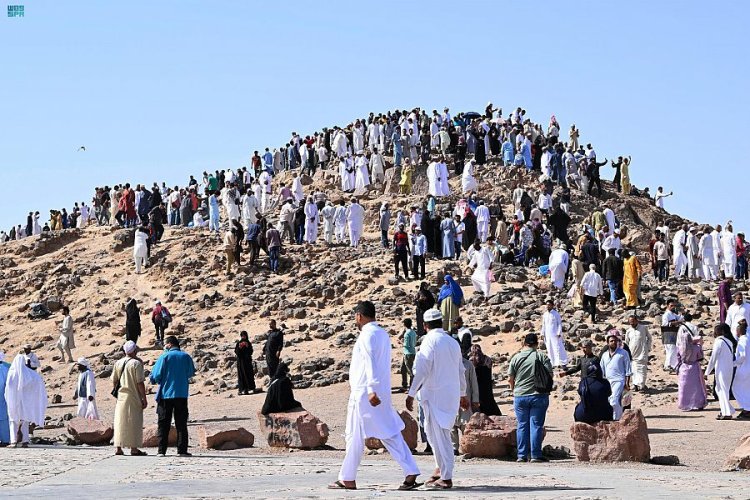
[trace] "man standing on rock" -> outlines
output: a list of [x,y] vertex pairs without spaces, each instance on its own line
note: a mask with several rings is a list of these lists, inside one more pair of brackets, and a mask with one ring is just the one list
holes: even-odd
[[165,352],[157,359],[150,377],[151,384],[159,384],[159,389],[156,396],[157,406],[159,444],[158,449],[158,456],[165,457],[168,446],[168,440],[173,414],[177,436],[177,449],[179,457],[188,457],[193,456],[187,451],[188,445],[188,431],[187,427],[188,411],[189,381],[195,374],[195,368],[192,358],[186,353],[180,350],[179,340],[174,336],[168,336],[165,341]]
[[[415,481],[420,471],[401,433],[405,424],[393,408],[391,398],[391,345],[388,333],[375,322],[376,313],[374,305],[368,301],[362,301],[355,307],[355,321],[360,333],[353,350],[349,378],[351,391],[348,405],[346,427],[346,454],[337,481],[328,486],[332,489],[356,489],[356,474],[362,458],[365,438],[378,438],[401,467],[407,477],[398,489],[411,490],[421,485]],[[453,418],[458,409],[454,407]]]
[[451,431],[455,423],[457,407],[466,410],[470,407],[469,399],[465,396],[466,388],[465,369],[459,345],[442,327],[442,315],[439,310],[431,309],[424,314],[424,320],[428,333],[423,339],[414,363],[414,377],[406,402],[407,409],[413,412],[414,398],[418,391],[425,418],[425,429],[429,443],[434,453],[437,468],[431,479],[427,483],[429,488],[448,489],[452,487],[452,481],[454,462],[454,453],[451,437]]
[[640,324],[636,314],[631,314],[629,318],[630,327],[626,332],[625,337],[625,341],[631,353],[631,366],[633,387],[635,391],[645,390],[648,370],[648,360],[651,348],[653,344],[653,339],[646,325]]
[[283,331],[277,328],[276,320],[272,319],[269,324],[269,328],[267,340],[264,348],[264,352],[266,359],[269,378],[273,379],[276,373],[280,360],[281,352],[283,348],[284,340]]

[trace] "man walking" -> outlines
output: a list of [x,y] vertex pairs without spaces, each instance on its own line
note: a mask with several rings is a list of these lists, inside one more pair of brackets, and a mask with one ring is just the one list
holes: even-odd
[[413,381],[406,402],[407,409],[413,412],[415,395],[419,392],[420,403],[425,415],[425,429],[428,441],[433,451],[437,468],[431,480],[427,482],[428,487],[439,489],[451,489],[454,464],[454,453],[451,437],[451,432],[454,425],[458,408],[468,409],[470,404],[466,395],[466,387],[465,370],[459,345],[442,327],[442,313],[436,309],[430,309],[423,315],[427,331],[415,360]]
[[195,368],[192,358],[186,353],[180,350],[179,340],[174,336],[170,335],[165,340],[165,352],[157,359],[150,377],[151,384],[159,384],[159,389],[156,396],[157,406],[159,444],[158,449],[158,456],[165,457],[168,446],[168,440],[173,414],[177,437],[177,449],[179,457],[188,457],[193,456],[187,451],[188,445],[188,432],[187,428],[188,410],[189,380],[195,375]]
[[608,348],[601,357],[601,363],[602,373],[605,379],[610,382],[611,390],[611,394],[609,398],[609,402],[613,409],[613,420],[617,421],[621,418],[623,411],[622,399],[623,391],[630,391],[631,365],[630,358],[627,352],[623,349],[619,347],[620,339],[618,330],[611,330],[607,336],[607,342]]
[[71,352],[71,348],[75,348],[74,333],[73,321],[68,306],[63,306],[62,308],[63,320],[60,329],[60,336],[57,345],[61,355],[61,362],[65,363],[67,353],[68,362],[73,363],[73,357]]
[[[412,326],[413,324],[411,318],[405,318],[403,322],[405,329],[403,335],[403,358],[401,368],[400,370],[402,378],[402,390],[406,391],[413,380],[413,367],[416,355],[416,341],[417,335]],[[408,384],[407,381],[407,375],[408,377]]]
[[630,328],[626,331],[625,340],[631,354],[631,366],[633,387],[634,391],[645,390],[648,370],[648,359],[651,348],[653,344],[653,338],[645,324],[640,324],[636,314],[631,314],[629,320]]
[[351,392],[348,404],[345,436],[346,444],[346,454],[337,481],[330,485],[329,489],[356,489],[356,475],[363,455],[365,438],[379,438],[392,457],[399,463],[406,477],[399,489],[410,490],[420,486],[416,479],[420,472],[410,451],[401,434],[405,425],[392,406],[390,369],[391,365],[391,347],[389,335],[375,321],[376,313],[374,304],[368,301],[362,301],[355,307],[355,322],[360,333],[353,350],[349,378]]
[[[551,363],[546,354],[537,351],[538,345],[538,335],[531,333],[525,336],[523,349],[512,357],[509,366],[509,383],[514,396],[514,409],[517,420],[517,462],[526,462],[530,455],[531,462],[544,462],[549,461],[542,456],[542,445],[544,424],[549,403],[549,392],[539,392],[548,388],[537,387],[535,381],[537,369],[544,370],[551,381],[553,371]],[[537,367],[538,363],[543,366]]]

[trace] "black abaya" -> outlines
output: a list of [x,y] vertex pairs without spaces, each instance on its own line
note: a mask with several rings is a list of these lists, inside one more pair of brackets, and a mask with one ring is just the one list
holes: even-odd
[[486,154],[484,144],[484,133],[477,133],[476,136],[475,155],[474,159],[475,159],[477,165],[484,165],[486,162]]
[[268,388],[265,401],[260,414],[266,415],[273,413],[283,413],[297,408],[301,408],[301,404],[294,399],[293,390],[293,384],[286,374],[273,380]]
[[256,387],[252,359],[253,349],[250,342],[244,339],[236,342],[235,352],[237,359],[238,383],[238,392],[245,393],[255,391]]
[[503,415],[494,399],[493,388],[493,384],[491,370],[487,365],[481,365],[475,367],[477,379],[480,404],[480,408],[479,412],[489,416],[494,415]]
[[138,339],[141,334],[141,325],[139,311],[137,303],[133,298],[126,304],[126,341],[132,341],[137,343]]
[[477,237],[478,233],[477,228],[476,218],[474,214],[471,210],[467,210],[467,212],[462,221],[465,225],[465,228],[462,240],[462,246],[465,251],[468,251],[468,249],[474,242]]

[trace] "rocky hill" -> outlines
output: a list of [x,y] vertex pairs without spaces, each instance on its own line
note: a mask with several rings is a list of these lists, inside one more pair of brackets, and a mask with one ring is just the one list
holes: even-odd
[[[225,277],[221,245],[204,230],[168,228],[162,242],[154,249],[151,267],[143,274],[135,276],[129,230],[93,226],[10,242],[0,247],[0,349],[13,356],[28,341],[39,354],[51,398],[70,402],[73,382],[55,347],[62,303],[70,306],[76,327],[76,356],[87,355],[98,377],[109,376],[113,362],[122,356],[126,300],[134,296],[142,306],[144,359],[149,368],[160,352],[154,347],[149,312],[155,298],[163,300],[175,317],[171,330],[183,338],[199,369],[195,382],[204,393],[232,391],[236,386],[234,343],[240,330],[248,330],[259,358],[269,318],[280,320],[286,333],[285,357],[290,363],[297,388],[323,386],[346,381],[350,351],[356,335],[351,310],[358,300],[369,299],[377,303],[381,323],[395,335],[401,331],[401,318],[414,316],[412,298],[418,282],[392,282],[392,255],[380,247],[376,218],[381,201],[390,201],[392,208],[406,207],[422,199],[427,190],[423,167],[415,175],[414,193],[408,197],[395,194],[394,169],[388,169],[385,183],[358,194],[368,213],[365,238],[359,248],[318,245],[286,247],[279,276],[270,273],[265,259],[260,267],[244,269],[230,279]],[[447,270],[460,277],[468,303],[460,310],[466,324],[479,334],[484,349],[496,361],[495,377],[503,381],[509,355],[518,349],[521,336],[538,328],[549,281],[530,269],[509,266],[497,269],[492,298],[488,302],[472,292],[465,261],[459,263],[434,260],[427,261],[428,281],[437,287]],[[656,208],[648,197],[618,195],[607,181],[602,199],[573,191],[571,230],[605,200],[628,229],[624,244],[643,253],[652,227],[663,220],[675,230],[684,220]],[[643,311],[647,319],[660,315],[666,298],[678,297],[688,309],[704,313],[698,323],[716,315],[713,285],[703,283],[657,284],[650,275],[644,279],[643,292],[646,302]],[[518,184],[535,189],[538,175],[516,168],[505,168],[491,161],[477,172],[480,198],[502,198],[506,215],[511,212],[510,193]],[[582,311],[574,309],[563,295],[560,305],[569,351],[574,352],[585,337],[604,343],[603,333],[613,326],[625,326],[624,310],[605,307],[598,325],[584,324]],[[305,180],[307,190],[320,186],[334,199],[339,191],[330,169]],[[30,303],[45,302],[54,313],[48,319],[33,320],[27,315]],[[653,404],[673,397],[672,390],[653,397]],[[452,191],[460,192],[460,178],[450,178]],[[394,369],[400,360],[398,343],[394,340]],[[558,397],[569,398],[567,385],[560,388]],[[658,340],[654,356],[664,356]],[[266,363],[258,362],[260,378]],[[458,196],[440,202],[455,202]]]

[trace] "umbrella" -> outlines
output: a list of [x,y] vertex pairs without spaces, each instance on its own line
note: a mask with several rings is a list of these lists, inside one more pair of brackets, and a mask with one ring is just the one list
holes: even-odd
[[466,112],[462,114],[463,117],[469,119],[474,119],[481,118],[483,115],[480,114],[472,111],[473,112]]

